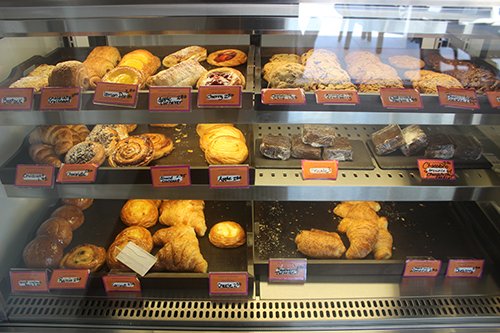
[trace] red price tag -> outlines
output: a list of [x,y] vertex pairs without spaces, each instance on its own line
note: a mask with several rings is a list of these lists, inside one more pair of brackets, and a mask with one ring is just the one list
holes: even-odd
[[55,170],[54,166],[48,165],[17,165],[16,170],[16,174],[15,185],[25,187],[52,187],[54,183],[54,174]]
[[482,276],[484,264],[484,260],[480,259],[450,259],[448,265],[446,275],[448,277],[471,277],[478,278]]
[[496,91],[494,92],[486,92],[489,102],[493,109],[494,108],[500,108],[500,91]]
[[51,110],[72,110],[79,111],[81,104],[81,88],[77,87],[64,88],[52,87],[46,87],[41,89],[40,110],[44,111]]
[[273,105],[302,105],[306,103],[306,99],[305,94],[303,89],[299,88],[289,88],[285,89],[261,89],[261,100],[262,104]]
[[221,107],[242,108],[242,86],[200,86],[198,92],[198,107],[203,108],[217,108]]
[[212,296],[241,295],[248,295],[248,272],[210,272],[209,275],[209,294]]
[[209,168],[209,180],[211,188],[244,188],[249,187],[249,165],[223,166],[213,166],[212,164]]
[[336,180],[338,172],[338,161],[336,160],[321,161],[313,160],[301,160],[302,174],[303,180],[319,180],[323,179],[330,180]]
[[454,164],[453,160],[426,159],[418,159],[418,166],[420,174],[421,179],[430,180],[455,180],[456,178]]
[[385,108],[392,109],[422,109],[423,105],[421,97],[419,93],[416,89],[392,88],[380,88],[380,96],[382,103]]
[[190,170],[190,165],[180,165],[178,166],[154,166],[150,168],[151,172],[152,182],[153,187],[178,187],[189,186],[191,185]]
[[97,175],[97,166],[93,164],[63,164],[60,168],[56,181],[59,183],[94,183]]
[[269,268],[269,282],[305,282],[307,277],[307,259],[270,259],[268,264]]
[[48,292],[48,274],[47,270],[16,270],[14,269],[10,271],[10,277],[11,287],[12,293],[33,292]]
[[467,109],[478,109],[480,108],[477,96],[475,90],[471,89],[445,88],[438,85],[438,92],[440,104],[443,106],[456,108]]
[[403,276],[406,277],[435,277],[438,275],[441,268],[441,260],[427,259],[407,259],[405,265]]
[[315,90],[316,102],[318,104],[331,105],[342,104],[346,104],[355,105],[359,104],[359,96],[357,91],[345,90]]
[[86,269],[55,269],[52,273],[49,284],[49,289],[86,289],[88,280],[89,278],[90,270]]
[[4,111],[8,111],[12,110],[17,111],[27,111],[32,110],[33,104],[33,98],[34,88],[2,88],[0,91],[0,110]]
[[165,111],[188,112],[191,110],[191,87],[159,87],[155,86],[149,88],[149,111]]
[[103,82],[98,82],[96,86],[93,103],[95,104],[127,107],[134,108],[137,106],[139,86],[138,85],[130,84],[123,84]]
[[105,289],[107,293],[116,292],[141,292],[141,285],[139,280],[136,275],[131,275],[109,274],[102,277],[103,282]]

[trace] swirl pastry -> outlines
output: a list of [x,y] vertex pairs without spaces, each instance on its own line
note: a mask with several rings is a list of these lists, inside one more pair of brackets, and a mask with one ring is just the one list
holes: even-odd
[[142,166],[149,164],[153,160],[154,152],[153,144],[149,138],[141,135],[131,136],[118,142],[115,151],[109,156],[108,160],[109,164],[113,167]]
[[228,126],[234,126],[233,124],[227,123],[201,123],[196,126],[196,130],[197,134],[201,137],[202,136],[207,132],[212,129],[217,127]]
[[145,75],[141,71],[136,68],[127,66],[119,66],[121,67],[116,67],[107,72],[102,78],[102,82],[118,83],[125,84],[134,84],[139,85],[140,89],[144,86],[145,80]]
[[73,230],[78,229],[84,222],[85,218],[83,212],[79,207],[71,205],[63,205],[55,210],[51,215],[51,217],[58,217],[63,219],[67,221]]
[[58,267],[63,255],[63,246],[56,240],[46,235],[42,235],[37,237],[27,244],[23,251],[23,261],[28,268],[53,268]]
[[160,158],[169,154],[173,151],[174,148],[173,141],[169,138],[162,134],[158,133],[146,133],[141,135],[148,137],[151,141],[154,147],[154,151],[153,160],[159,159]]
[[235,69],[227,67],[222,67],[213,69],[203,74],[199,79],[197,83],[197,87],[204,86],[214,85],[233,86],[240,85],[244,87],[246,82],[243,74],[239,71]]
[[188,60],[193,60],[199,62],[203,61],[207,59],[207,51],[205,48],[198,46],[190,46],[185,48],[184,48],[166,56],[163,60],[162,63],[165,67],[169,68]]
[[205,151],[210,143],[217,138],[223,136],[230,136],[236,138],[240,140],[244,143],[246,142],[245,138],[242,132],[238,128],[231,126],[222,126],[216,127],[211,129],[202,136],[201,136],[199,144],[202,151]]
[[123,124],[126,126],[128,133],[132,132],[139,126],[136,124]]
[[60,268],[71,269],[88,269],[92,272],[99,270],[104,264],[106,260],[106,251],[104,248],[91,244],[83,244],[75,247],[68,252],[63,258],[60,263]]
[[235,222],[231,221],[224,221],[216,224],[212,227],[209,233],[209,241],[215,246],[221,248],[234,248],[238,247],[242,245],[246,242],[246,234],[244,230],[241,225]]
[[104,161],[106,157],[105,151],[103,146],[99,143],[90,141],[84,141],[72,147],[68,152],[65,157],[65,163],[72,164],[94,164],[100,166]]
[[104,148],[106,156],[109,156],[116,148],[116,146],[120,140],[119,136],[116,130],[112,128],[98,125],[99,126],[95,126],[86,139],[88,141],[96,142],[101,144]]
[[54,87],[80,87],[85,90],[89,87],[90,82],[89,79],[89,75],[87,69],[84,64],[78,61],[72,60],[58,63],[52,71],[48,78],[48,82],[49,86]]
[[68,246],[71,242],[73,237],[72,228],[70,224],[65,219],[58,217],[51,217],[41,224],[37,231],[37,236],[45,235],[50,237],[57,241],[64,247]]
[[205,158],[209,164],[238,164],[243,163],[247,159],[248,155],[248,150],[245,142],[237,138],[229,136],[220,136],[210,142],[205,152]]
[[120,213],[120,217],[123,223],[128,226],[141,226],[145,228],[151,227],[155,225],[159,217],[158,212],[158,207],[154,201],[150,200],[135,199],[131,200],[128,200],[122,208]]
[[82,211],[88,209],[93,203],[94,199],[90,198],[65,198],[67,199],[62,199],[63,203],[67,204],[65,205],[70,205],[75,206],[81,209]]

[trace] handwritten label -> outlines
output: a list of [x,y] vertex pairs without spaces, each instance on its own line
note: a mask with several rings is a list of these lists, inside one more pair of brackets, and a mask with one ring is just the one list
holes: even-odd
[[156,262],[157,258],[146,251],[132,242],[128,242],[126,246],[120,251],[116,258],[122,263],[128,267],[135,272],[142,276],[146,274]]
[[440,104],[443,106],[456,108],[467,109],[478,109],[480,108],[477,96],[475,90],[471,89],[445,88],[438,85],[438,92]]
[[432,180],[455,180],[456,178],[454,164],[453,160],[427,159],[418,159],[418,166],[420,174],[421,179]]
[[406,277],[435,277],[438,275],[441,268],[441,261],[433,259],[407,259],[405,265],[403,276]]
[[421,97],[419,92],[415,89],[389,88],[380,88],[380,96],[382,103],[385,108],[392,109],[422,109],[423,105]]
[[448,277],[471,277],[478,278],[482,276],[484,264],[484,260],[476,259],[449,259],[446,275]]
[[212,296],[241,295],[248,295],[248,272],[210,272],[209,275],[209,294]]
[[303,89],[299,88],[289,88],[285,89],[261,89],[261,100],[262,104],[273,105],[302,105],[306,103],[306,99],[305,94]]
[[48,165],[17,165],[16,170],[16,174],[15,185],[25,187],[52,187],[54,183],[54,174],[55,170],[54,166]]
[[249,179],[249,165],[222,166],[218,166],[210,165],[209,168],[209,180],[211,188],[242,188],[249,187],[250,180]]
[[302,172],[302,176],[304,180],[325,179],[330,180],[334,180],[337,178],[338,170],[338,161],[336,160],[323,161],[311,160],[302,160],[301,163]]
[[56,181],[59,183],[94,183],[97,175],[97,166],[93,164],[63,164],[60,169]]
[[187,112],[191,111],[191,87],[159,87],[155,86],[149,88],[149,111],[164,111]]
[[54,87],[46,87],[41,89],[40,110],[44,111],[51,110],[79,110],[81,103],[81,88],[77,87],[62,88]]
[[32,292],[46,292],[49,290],[48,285],[48,274],[47,270],[18,270],[14,269],[10,271],[10,277],[11,289],[13,293]]
[[132,84],[123,84],[103,82],[98,82],[96,86],[93,103],[96,104],[116,106],[121,106],[126,107],[135,108],[137,104],[139,86]]
[[2,88],[0,91],[0,110],[5,111],[3,110],[10,111],[10,110],[17,111],[27,111],[32,110],[33,106],[33,98],[34,88]]
[[136,275],[124,274],[109,274],[102,277],[103,282],[105,289],[107,293],[116,292],[141,292],[141,285],[139,280]]
[[500,91],[494,91],[489,92],[486,92],[487,97],[492,108],[500,108]]
[[357,91],[345,90],[316,90],[315,93],[316,99],[316,103],[319,104],[329,105],[344,104],[356,105],[359,104],[359,96]]
[[221,107],[242,108],[242,86],[213,86],[200,86],[198,92],[198,107],[203,108],[216,108]]
[[305,282],[307,277],[307,259],[269,259],[269,273],[268,277],[270,282]]
[[49,289],[86,289],[88,280],[89,278],[90,270],[86,269],[55,269],[52,273],[49,284]]
[[188,165],[181,165],[177,166],[154,166],[150,168],[151,172],[152,182],[153,187],[178,187],[189,186],[191,185],[190,166]]

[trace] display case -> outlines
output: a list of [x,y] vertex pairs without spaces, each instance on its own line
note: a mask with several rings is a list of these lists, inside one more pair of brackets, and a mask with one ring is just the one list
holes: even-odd
[[500,137],[500,12],[496,1],[305,1],[212,2],[128,1],[44,1],[40,3],[21,0],[0,3],[0,153],[0,330],[20,331],[64,329],[231,331],[339,331],[343,330],[500,331],[499,257]]

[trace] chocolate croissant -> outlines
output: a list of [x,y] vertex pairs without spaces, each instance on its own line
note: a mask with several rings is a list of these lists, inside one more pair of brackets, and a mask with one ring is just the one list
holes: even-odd
[[29,154],[33,161],[37,163],[46,164],[52,165],[56,167],[60,167],[62,163],[58,156],[55,152],[53,146],[41,143],[39,143],[30,146],[29,150]]
[[30,144],[43,143],[52,145],[56,154],[59,155],[63,154],[69,151],[73,145],[73,133],[71,129],[65,126],[59,125],[52,125],[50,126],[40,126],[34,129],[30,134],[28,139]]

